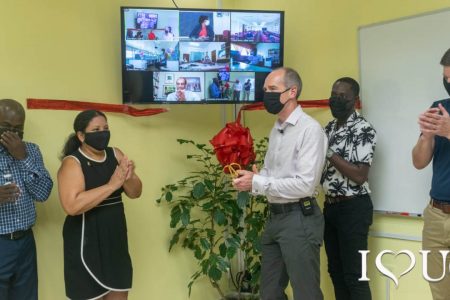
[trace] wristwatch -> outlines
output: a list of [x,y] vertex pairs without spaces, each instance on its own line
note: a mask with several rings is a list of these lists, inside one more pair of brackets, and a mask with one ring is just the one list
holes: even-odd
[[330,148],[329,147],[326,154],[326,158],[329,159],[332,157],[335,152]]

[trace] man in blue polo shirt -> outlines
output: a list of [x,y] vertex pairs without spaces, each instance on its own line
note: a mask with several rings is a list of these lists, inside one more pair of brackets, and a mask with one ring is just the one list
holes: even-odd
[[0,300],[33,300],[38,299],[36,249],[34,237],[31,228],[35,224],[36,215],[34,201],[45,201],[49,196],[53,183],[43,163],[42,157],[38,146],[32,143],[22,141],[25,117],[25,111],[19,102],[9,99],[1,99],[0,104]]
[[[442,279],[435,282],[429,282],[432,294],[434,300],[446,299],[450,299],[450,274],[444,272],[449,265],[450,259],[448,255],[445,264],[442,260],[442,254],[438,251],[448,251],[450,247],[450,134],[450,117],[448,111],[450,111],[450,99],[446,99],[434,102],[432,106],[419,116],[419,122],[421,134],[412,152],[413,165],[418,169],[424,169],[433,159],[433,174],[430,195],[431,199],[429,204],[424,211],[424,224],[422,242],[423,249],[431,251],[428,257],[428,275],[434,279]],[[450,96],[450,49],[448,49],[442,58],[440,63],[443,67],[443,84]]]

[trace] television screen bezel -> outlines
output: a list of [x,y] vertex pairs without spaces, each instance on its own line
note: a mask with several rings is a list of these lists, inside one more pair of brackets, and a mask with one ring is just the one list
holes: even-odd
[[[284,46],[285,42],[284,35],[285,12],[278,10],[252,10],[230,9],[217,9],[195,8],[182,8],[143,6],[120,6],[120,16],[121,20],[120,24],[121,44],[121,53],[122,85],[122,103],[125,104],[139,105],[158,104],[162,105],[169,104],[249,104],[262,102],[262,99],[256,99],[256,92],[254,100],[241,100],[237,101],[230,99],[225,100],[213,99],[195,100],[179,101],[155,100],[132,102],[125,102],[126,97],[125,88],[127,78],[126,75],[127,71],[125,62],[126,60],[126,31],[124,18],[126,9],[164,10],[202,12],[221,12],[262,13],[276,13],[280,15],[280,40],[279,44],[280,58],[280,67],[284,66]],[[271,72],[258,72],[254,71],[256,80],[256,74],[264,74],[268,75]],[[234,72],[238,73],[249,72],[253,71],[233,71],[230,69],[229,74]],[[133,72],[154,73],[158,71],[130,71]],[[211,72],[205,71],[185,71],[188,72],[201,72],[205,74]],[[170,72],[174,73],[183,71],[177,70],[179,71],[160,71],[163,72]],[[229,42],[231,47],[232,40],[230,36]],[[203,89],[209,89],[206,84]],[[150,87],[153,88],[153,82]],[[229,88],[233,88],[231,84]]]

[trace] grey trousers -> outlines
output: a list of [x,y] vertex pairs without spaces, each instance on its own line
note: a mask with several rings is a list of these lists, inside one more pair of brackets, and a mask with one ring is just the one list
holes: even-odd
[[320,246],[322,245],[324,228],[324,221],[322,213],[316,203],[314,203],[314,214],[309,216],[304,216],[300,210],[297,210],[286,213],[276,214],[271,214],[266,224],[265,230],[262,237],[262,256],[261,285],[260,292],[262,300],[287,300],[285,292],[289,280],[293,289],[294,300],[323,300],[323,295],[320,289]]

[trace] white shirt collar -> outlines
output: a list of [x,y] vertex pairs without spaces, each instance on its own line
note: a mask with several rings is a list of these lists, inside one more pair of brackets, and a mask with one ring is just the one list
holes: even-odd
[[297,105],[297,106],[291,113],[284,123],[280,124],[279,120],[276,121],[275,127],[277,130],[279,129],[283,130],[289,125],[287,124],[296,125],[303,111],[300,105]]

